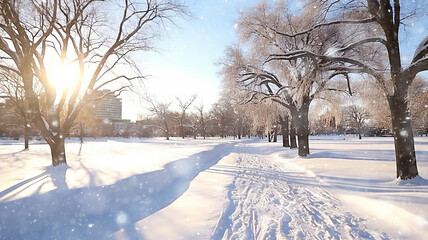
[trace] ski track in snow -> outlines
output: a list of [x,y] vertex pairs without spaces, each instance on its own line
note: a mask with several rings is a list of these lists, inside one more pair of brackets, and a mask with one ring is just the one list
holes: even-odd
[[226,174],[235,174],[235,179],[229,187],[228,197],[230,202],[222,214],[212,236],[212,239],[391,239],[387,234],[368,229],[365,220],[345,210],[341,202],[328,192],[317,187],[303,187],[296,184],[288,183],[283,171],[265,154],[259,154],[244,144],[240,144],[235,148],[241,148],[235,158],[236,166],[226,166],[216,165],[210,170]]

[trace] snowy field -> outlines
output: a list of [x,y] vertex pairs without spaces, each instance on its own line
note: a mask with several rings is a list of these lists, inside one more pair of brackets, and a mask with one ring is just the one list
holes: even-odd
[[[392,138],[366,138],[361,140],[351,137],[337,136],[333,137],[315,136],[310,139],[311,157],[297,158],[297,150],[283,149],[280,143],[269,143],[255,139],[234,140],[230,139],[173,139],[169,141],[161,139],[87,139],[83,146],[74,139],[69,140],[66,147],[69,167],[50,168],[50,154],[48,145],[34,142],[28,151],[22,151],[23,143],[13,141],[0,140],[0,239],[428,239],[428,181],[421,178],[407,182],[395,182],[395,162]],[[415,138],[419,175],[428,179],[428,138]]]

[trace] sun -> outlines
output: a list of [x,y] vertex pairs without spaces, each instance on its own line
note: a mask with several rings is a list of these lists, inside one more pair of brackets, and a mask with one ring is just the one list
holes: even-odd
[[47,69],[49,81],[56,89],[57,93],[59,96],[63,93],[68,94],[69,91],[74,89],[78,80],[80,72],[78,65],[74,63],[67,61],[62,61],[64,62],[50,64],[48,71]]

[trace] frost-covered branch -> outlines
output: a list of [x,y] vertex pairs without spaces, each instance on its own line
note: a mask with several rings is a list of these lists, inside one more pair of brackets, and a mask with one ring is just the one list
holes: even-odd
[[346,51],[354,48],[368,43],[372,43],[377,42],[382,44],[386,47],[388,47],[388,44],[386,40],[382,38],[378,37],[369,37],[371,38],[366,38],[359,41],[354,42],[344,47],[336,49],[337,52],[346,52]]
[[414,53],[414,55],[411,63],[413,64],[414,63],[418,61],[427,56],[428,52],[428,36],[426,36],[421,42],[416,49]]
[[[428,57],[425,57],[413,63],[403,70],[402,75],[407,78],[409,78],[407,77],[413,78],[420,72],[424,71],[428,71]],[[408,79],[405,81],[409,81]]]
[[308,34],[313,31],[320,28],[334,25],[351,24],[363,24],[373,22],[375,21],[375,18],[371,17],[372,18],[368,18],[359,20],[341,20],[333,21],[317,24],[310,28],[306,30],[298,32],[293,34],[280,31],[279,31],[268,26],[269,28],[279,35],[286,37],[293,38],[301,35]]

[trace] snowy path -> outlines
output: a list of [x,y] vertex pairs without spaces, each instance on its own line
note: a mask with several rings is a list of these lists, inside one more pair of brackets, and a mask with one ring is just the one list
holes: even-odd
[[[392,182],[395,168],[393,144],[393,138],[372,138],[362,142],[356,139],[321,139],[312,140],[312,155],[307,158],[295,158],[296,151],[283,148],[278,144],[251,139],[236,140],[228,139],[184,140],[178,139],[167,141],[160,139],[94,139],[85,143],[82,154],[77,156],[80,145],[77,140],[67,144],[69,168],[48,168],[50,154],[47,144],[33,144],[29,151],[20,151],[22,145],[0,143],[0,239],[113,239],[117,240],[186,239],[204,240],[209,239],[419,239],[428,239],[428,179],[413,185],[398,185]],[[428,138],[419,138],[416,143],[420,174],[424,177],[428,176]]]
[[272,159],[271,153],[265,153],[261,150],[247,144],[240,144],[235,147],[238,153],[235,157],[235,166],[218,164],[212,167],[209,171],[231,175],[235,176],[228,192],[229,204],[222,214],[211,239],[390,239],[385,233],[378,233],[367,228],[365,220],[345,210],[341,202],[326,191],[316,186],[303,187],[289,182],[286,176],[300,177],[306,177],[304,172],[285,173]]

